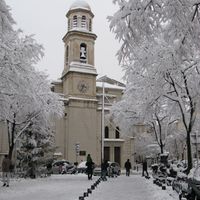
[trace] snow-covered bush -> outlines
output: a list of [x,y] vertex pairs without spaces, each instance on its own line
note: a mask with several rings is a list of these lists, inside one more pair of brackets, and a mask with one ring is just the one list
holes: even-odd
[[[149,114],[156,114],[161,119],[165,118],[169,123],[171,119],[178,121],[184,129],[186,138],[188,167],[187,174],[192,167],[192,160],[190,134],[194,131],[195,124],[199,124],[199,120],[195,117],[200,104],[200,35],[199,8],[199,3],[195,0],[184,0],[180,1],[174,0],[167,0],[163,1],[157,0],[152,1],[146,0],[126,0],[128,1],[115,0],[114,2],[119,5],[119,9],[113,16],[109,17],[111,30],[113,31],[116,37],[121,43],[121,47],[118,53],[118,58],[122,65],[125,71],[125,78],[127,81],[127,87],[124,93],[124,97],[119,104],[121,111],[116,117],[120,123],[121,116],[125,117],[121,121],[121,127],[130,127],[137,123],[149,121]],[[158,103],[163,112],[155,113],[155,105]],[[127,114],[132,114],[126,119]],[[152,115],[153,119],[157,116]],[[166,122],[164,126],[169,125]],[[166,111],[170,111],[165,115]],[[162,128],[162,125],[157,128]]]

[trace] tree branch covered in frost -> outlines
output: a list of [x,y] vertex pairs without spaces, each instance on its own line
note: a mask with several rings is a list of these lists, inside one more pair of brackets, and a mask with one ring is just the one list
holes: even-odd
[[12,25],[16,23],[15,22],[10,13],[10,9],[6,4],[4,0],[0,1],[0,31],[1,37],[3,33],[4,34],[13,30]]
[[5,121],[8,128],[9,148],[9,156],[11,157],[16,141],[21,139],[23,134],[25,134],[27,129],[31,126],[38,124],[40,128],[45,127],[50,127],[52,117],[62,117],[64,108],[63,104],[58,94],[52,92],[50,83],[46,74],[35,70],[34,65],[44,56],[42,45],[38,44],[32,36],[23,36],[22,31],[16,31],[11,28],[14,22],[8,8],[3,0],[0,3],[1,7],[0,8],[0,61],[0,120]]
[[[196,119],[197,106],[199,107],[200,95],[199,97],[200,83],[200,28],[199,9],[200,1],[196,0],[183,0],[179,1],[175,0],[129,0],[125,1],[115,0],[115,3],[118,3],[119,9],[114,15],[108,18],[110,22],[110,27],[115,36],[122,44],[120,49],[117,54],[119,60],[125,71],[125,78],[128,84],[123,99],[123,104],[128,104],[136,113],[135,118],[146,115],[146,108],[156,101],[160,97],[168,99],[170,107],[172,106],[176,110],[170,115],[178,116],[180,121],[184,124],[187,139],[188,173],[192,166],[191,147],[190,138],[190,134],[195,126],[195,123],[200,123]],[[130,122],[123,120],[124,126]],[[122,108],[128,106],[121,105]]]

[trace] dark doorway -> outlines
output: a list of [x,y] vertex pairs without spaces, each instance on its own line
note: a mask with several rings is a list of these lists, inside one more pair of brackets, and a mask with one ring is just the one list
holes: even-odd
[[105,160],[109,161],[110,159],[110,147],[104,147],[104,160]]
[[118,163],[119,163],[120,167],[121,165],[121,148],[119,147],[114,147],[114,161]]

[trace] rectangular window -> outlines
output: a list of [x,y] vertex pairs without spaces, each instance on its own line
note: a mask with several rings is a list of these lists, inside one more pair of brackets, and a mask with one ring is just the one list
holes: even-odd
[[86,155],[86,151],[80,151],[79,154],[81,156],[85,156]]

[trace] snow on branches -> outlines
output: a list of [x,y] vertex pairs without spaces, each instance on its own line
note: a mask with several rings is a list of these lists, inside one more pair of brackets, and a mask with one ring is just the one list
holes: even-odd
[[[44,56],[42,45],[38,44],[32,36],[23,36],[21,31],[16,31],[12,29],[13,21],[9,10],[4,1],[0,1],[0,27],[4,27],[0,31],[0,121],[4,121],[7,125],[9,144],[9,156],[11,156],[14,147],[17,140],[20,140],[22,134],[24,134],[27,129],[34,126],[34,131],[37,129],[46,134],[48,134],[47,130],[51,127],[51,121],[52,117],[61,117],[63,114],[63,103],[60,99],[59,95],[51,91],[51,86],[49,81],[47,75],[42,72],[36,71],[34,65]],[[6,27],[8,31],[5,31]]]
[[196,117],[197,111],[199,107],[200,99],[199,93],[200,89],[200,28],[199,11],[200,1],[196,0],[183,0],[179,1],[175,0],[130,0],[126,1],[118,0],[114,2],[119,4],[119,10],[111,17],[107,17],[110,21],[110,27],[116,37],[122,44],[118,54],[118,58],[125,70],[125,77],[127,81],[127,86],[123,102],[131,106],[131,110],[135,111],[135,116],[142,116],[146,118],[146,111],[158,101],[169,109],[173,108],[173,112],[169,113],[173,119],[178,118],[183,125],[187,136],[188,169],[192,168],[190,134],[195,126],[195,123],[199,123]]

